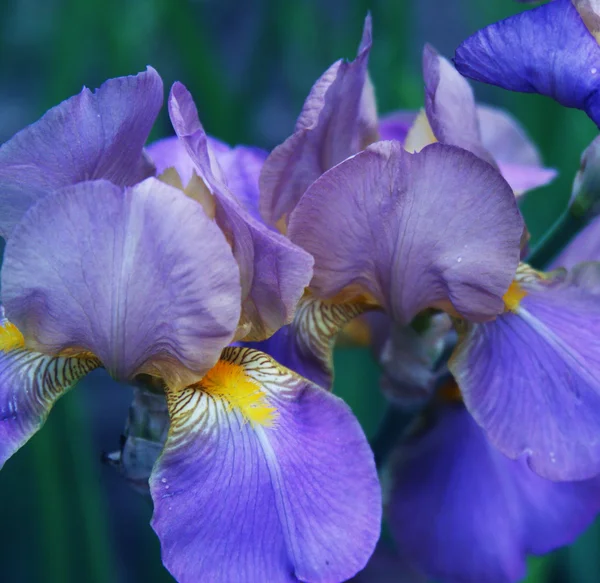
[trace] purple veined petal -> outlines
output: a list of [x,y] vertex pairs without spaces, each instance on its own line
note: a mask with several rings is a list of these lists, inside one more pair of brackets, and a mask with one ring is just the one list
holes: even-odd
[[599,100],[600,78],[600,48],[570,0],[556,0],[493,24],[477,32],[462,43],[457,49],[454,61],[459,72],[468,77],[515,91],[541,94],[552,97],[562,105],[584,110],[596,124],[600,124],[600,104]]
[[[379,537],[381,514],[381,494],[372,453],[356,419],[343,401],[283,367],[266,355],[248,348],[231,347],[224,350],[220,364],[199,384],[168,396],[172,427],[163,453],[156,464],[149,484],[155,507],[152,525],[161,542],[163,562],[179,583],[194,583],[198,581],[235,581],[240,583],[287,582],[335,583],[348,579],[364,567]],[[268,423],[257,421],[261,411],[273,416]]]
[[593,221],[586,226],[552,262],[552,268],[564,267],[570,269],[579,263],[593,261],[600,261],[600,217],[596,217]]
[[[54,357],[20,348],[15,348],[8,350],[0,349],[0,467],[41,428],[55,402],[76,384],[78,380],[94,369],[100,366],[99,360],[91,356],[73,357]],[[0,343],[2,340],[3,330],[0,323]]]
[[496,170],[469,152],[452,146],[433,144],[416,154],[406,153],[399,142],[388,141],[377,143],[330,170],[311,186],[292,215],[289,230],[290,239],[315,257],[315,270],[311,286],[318,297],[331,298],[344,290],[365,293],[389,312],[397,322],[408,324],[417,313],[428,307],[453,305],[454,309],[468,319],[478,321],[489,319],[504,310],[503,297],[516,271],[523,225],[512,191]]
[[527,295],[512,303],[511,309],[493,321],[471,327],[463,337],[449,366],[460,386],[467,407],[493,444],[510,458],[525,458],[533,471],[546,478],[556,480],[581,480],[600,474],[600,324],[600,264],[590,263],[578,266],[567,276],[562,272],[554,272],[542,279],[534,274],[520,278],[519,288]]
[[388,521],[399,550],[430,576],[448,583],[483,581],[487,583],[516,583],[525,575],[527,554],[542,554],[573,541],[593,520],[600,509],[600,478],[578,482],[553,482],[540,477],[530,470],[524,460],[510,460],[493,447],[461,404],[446,404],[438,410],[432,426],[396,450],[391,472],[391,491],[387,514]]
[[[258,178],[263,164],[267,156],[267,152],[257,147],[238,146],[231,148],[222,142],[207,136],[208,143],[222,169],[223,173],[227,178],[227,185],[235,197],[242,205],[256,220],[262,220],[258,209]],[[146,150],[155,165],[159,175],[170,168],[174,168],[181,179],[182,187],[188,185],[194,173],[195,165],[183,141],[174,136],[152,143]]]
[[414,122],[418,112],[414,111],[396,111],[380,117],[379,122],[379,133],[382,140],[397,140],[404,144],[409,131]]
[[495,166],[495,161],[489,152],[484,148],[481,138],[474,95],[468,81],[457,72],[449,61],[438,54],[430,45],[426,45],[423,52],[423,72],[425,84],[425,108],[428,120],[435,136],[439,142],[460,147],[470,151],[491,164]]
[[240,268],[242,291],[242,318],[240,329],[246,330],[238,340],[264,340],[284,325],[291,322],[296,308],[312,275],[312,257],[284,237],[253,218],[240,204],[227,186],[227,176],[211,148],[201,124],[191,95],[181,83],[175,83],[169,99],[169,109],[173,125],[179,137],[183,141],[199,175],[210,190],[216,203],[216,221],[231,242],[234,255]]
[[267,340],[261,342],[247,343],[246,346],[265,352],[280,364],[327,390],[331,390],[333,382],[333,349],[337,336],[346,324],[370,308],[361,302],[344,303],[319,299],[309,296],[301,300],[295,313],[292,323],[283,327]]
[[359,151],[378,138],[378,124],[372,86],[367,75],[368,60],[372,42],[371,33],[371,19],[369,15],[365,21],[363,37],[357,57],[353,62],[338,61],[331,66],[315,84],[305,102],[294,132],[284,143],[274,149],[265,162],[259,181],[261,197],[259,207],[266,222],[274,225],[282,219],[286,220],[310,184],[327,170]]
[[141,372],[163,376],[176,386],[196,381],[216,362],[223,347],[231,342],[240,317],[240,294],[239,271],[229,245],[217,225],[206,216],[201,206],[176,189],[150,178],[130,189],[123,189],[105,181],[82,183],[47,196],[28,211],[7,243],[2,274],[2,293],[7,315],[23,334],[29,348],[54,355],[68,348],[88,351],[98,356],[109,372],[118,379],[128,379]]
[[3,209],[0,218],[0,236],[7,238],[26,210],[42,197],[55,190],[87,180],[106,179],[121,186],[130,186],[153,174],[155,169],[143,153],[143,147],[163,102],[163,83],[157,72],[149,66],[147,71],[134,76],[110,79],[93,93],[86,88],[80,93],[48,111],[40,120],[21,131],[0,148],[0,205]]

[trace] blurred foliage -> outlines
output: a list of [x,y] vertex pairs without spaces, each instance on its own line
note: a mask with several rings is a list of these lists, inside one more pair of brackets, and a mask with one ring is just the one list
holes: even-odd
[[[272,147],[289,135],[302,103],[313,82],[335,58],[354,56],[367,10],[373,14],[375,42],[370,65],[381,112],[423,105],[420,57],[423,44],[428,41],[449,58],[460,41],[480,27],[526,8],[510,1],[440,0],[299,0],[293,3],[275,0],[1,0],[0,5],[0,143],[25,125],[36,120],[47,108],[78,92],[83,84],[94,88],[110,77],[134,73],[151,64],[163,75],[166,91],[175,79],[184,82],[194,94],[207,131],[229,142]],[[173,581],[161,565],[159,546],[148,524],[152,505],[132,491],[111,469],[100,464],[100,452],[117,448],[131,392],[97,373],[57,404],[45,428],[0,473],[3,574],[0,579],[9,583],[124,583]],[[555,183],[528,196],[524,209],[533,238],[539,237],[564,208],[581,152],[595,135],[595,128],[582,112],[565,109],[540,96],[514,94],[479,85],[476,90],[481,100],[506,107],[518,117],[540,148],[546,164],[561,170]],[[384,406],[377,387],[378,371],[368,352],[343,348],[336,356],[336,387],[354,409],[370,436],[375,431]],[[529,583],[600,582],[600,528],[597,524],[573,547],[532,562]],[[164,111],[151,137],[156,138],[171,133]]]

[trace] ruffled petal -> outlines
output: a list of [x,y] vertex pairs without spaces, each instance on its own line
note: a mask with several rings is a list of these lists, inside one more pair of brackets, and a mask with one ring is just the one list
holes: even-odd
[[369,308],[366,304],[358,302],[338,302],[318,299],[310,296],[301,299],[291,324],[285,326],[268,339],[262,342],[248,343],[246,345],[266,353],[281,364],[325,389],[331,390],[333,382],[333,348],[338,334],[346,324]]
[[78,380],[100,365],[98,359],[88,356],[64,358],[54,357],[20,348],[8,350],[0,350],[0,467],[41,428],[55,402],[76,384]]
[[[257,147],[238,146],[231,148],[225,144],[211,137],[207,137],[207,141],[227,180],[227,185],[235,197],[254,218],[261,220],[258,205],[259,196],[258,187],[258,178],[264,162],[267,156],[267,152]],[[183,188],[190,183],[195,169],[195,165],[187,150],[183,141],[176,136],[160,140],[148,146],[147,153],[155,164],[158,175],[173,167],[178,172]]]
[[290,239],[311,253],[315,259],[315,273],[311,286],[319,297],[331,298],[340,293],[365,293],[390,312],[397,322],[407,323],[420,311],[431,306],[446,306],[450,302],[458,312],[467,318],[479,321],[495,316],[503,310],[503,297],[517,268],[523,223],[510,188],[497,171],[471,153],[452,146],[433,144],[416,154],[407,154],[399,142],[387,141],[377,143],[327,172],[311,186],[292,215],[289,228]]
[[450,583],[481,581],[488,583],[509,583],[519,581],[525,575],[527,554],[542,554],[573,541],[592,521],[600,509],[600,482],[598,478],[580,482],[554,482],[541,478],[531,471],[524,460],[509,460],[493,447],[461,404],[444,406],[437,414],[432,426],[397,449],[392,471],[392,486],[388,514],[390,527],[400,551],[432,577]]
[[[226,348],[218,372],[210,373],[204,382],[168,396],[172,425],[165,449],[154,469],[150,484],[155,507],[152,525],[161,541],[164,564],[180,583],[194,583],[198,581],[235,581],[240,583],[289,582],[334,583],[348,579],[365,566],[379,536],[381,497],[373,456],[358,422],[343,401],[282,367],[265,354],[246,348]],[[251,391],[258,396],[254,408],[270,410],[275,418],[271,424],[255,420],[260,414],[246,410],[251,399],[243,397]]]
[[228,187],[228,175],[219,163],[218,156],[211,148],[201,124],[191,95],[183,85],[176,83],[172,89],[169,101],[171,119],[176,132],[185,145],[199,175],[209,188],[215,200],[217,222],[232,244],[234,255],[239,265],[241,276],[243,309],[242,314],[242,326],[246,326],[239,339],[260,340],[267,338],[284,325],[291,322],[296,307],[310,280],[312,272],[312,258],[305,252],[291,243],[288,239],[270,229],[255,219],[242,207]]
[[163,83],[157,72],[149,66],[146,72],[133,76],[108,80],[93,93],[87,89],[50,110],[38,121],[17,134],[0,148],[0,205],[3,209],[0,215],[0,236],[7,238],[26,210],[42,197],[54,190],[88,180],[105,179],[122,186],[132,185],[153,174],[155,169],[143,153],[143,148],[163,101]]
[[457,49],[454,61],[459,73],[476,80],[497,85],[509,90],[541,94],[552,97],[562,105],[584,110],[596,124],[600,125],[600,47],[584,23],[571,0],[554,0],[491,25],[477,32],[462,43]]
[[120,379],[127,379],[140,372],[166,376],[175,386],[196,381],[216,362],[223,347],[231,341],[240,317],[240,294],[239,271],[228,244],[217,225],[206,216],[201,207],[178,190],[151,178],[130,189],[123,189],[105,181],[81,183],[46,197],[29,210],[8,241],[2,274],[2,293],[7,315],[24,334],[28,347],[55,355],[68,348],[89,351],[98,356],[112,375]]
[[600,264],[583,264],[566,276],[559,272],[542,279],[533,275],[518,283],[524,296],[494,321],[470,327],[449,365],[461,388],[466,405],[494,445],[511,458],[526,458],[531,468],[541,476],[556,480],[581,480],[600,474]]
[[285,142],[273,150],[266,161],[260,179],[260,210],[267,223],[275,224],[282,219],[286,221],[309,185],[327,170],[359,151],[377,139],[377,118],[372,89],[367,74],[368,60],[372,42],[371,35],[371,19],[369,15],[365,22],[362,40],[357,58],[350,63],[340,60],[333,64],[315,84],[305,102],[294,132]]

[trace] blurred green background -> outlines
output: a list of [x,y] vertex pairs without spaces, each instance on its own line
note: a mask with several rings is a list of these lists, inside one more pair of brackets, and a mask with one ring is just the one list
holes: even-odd
[[[195,96],[206,131],[230,143],[246,143],[271,148],[290,134],[297,114],[313,82],[337,57],[354,57],[366,11],[373,12],[374,42],[370,68],[381,112],[421,107],[423,99],[420,59],[423,43],[428,42],[449,58],[460,41],[480,27],[524,8],[508,0],[389,0],[237,0],[1,0],[0,5],[0,143],[37,118],[49,107],[78,92],[82,86],[96,87],[108,78],[138,72],[150,63],[163,75],[166,91],[175,79],[184,82]],[[1,581],[9,583],[157,583],[173,581],[160,563],[159,546],[148,524],[151,504],[132,491],[117,474],[100,462],[101,452],[117,448],[131,396],[129,388],[115,384],[98,372],[58,404],[44,429],[0,472]],[[518,117],[542,151],[545,163],[560,170],[560,177],[553,185],[530,194],[524,209],[534,238],[538,237],[560,213],[570,193],[570,186],[581,152],[597,133],[582,112],[565,109],[543,97],[508,93],[480,85],[475,89],[481,101],[506,107]],[[336,354],[337,389],[351,404],[371,435],[384,407],[377,390],[377,369],[367,352],[344,348]],[[596,525],[571,548],[533,562],[529,582],[600,583],[600,528]],[[167,116],[163,111],[152,138],[171,134]]]

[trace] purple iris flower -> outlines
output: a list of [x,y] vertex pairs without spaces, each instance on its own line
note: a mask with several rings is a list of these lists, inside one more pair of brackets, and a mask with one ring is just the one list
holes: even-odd
[[393,113],[383,118],[379,126],[382,139],[399,139],[409,151],[419,150],[426,145],[436,141],[461,147],[474,153],[498,168],[517,195],[549,183],[557,175],[554,170],[543,167],[539,153],[518,122],[504,110],[476,104],[472,89],[467,81],[457,72],[449,61],[441,56],[428,44],[423,51],[423,72],[425,84],[425,109],[417,115],[406,112]]
[[598,44],[600,25],[597,3],[590,0],[555,0],[493,24],[477,32],[462,43],[456,51],[455,64],[460,73],[476,80],[496,85],[510,90],[550,96],[563,105],[584,110],[596,124],[600,126],[600,48]]
[[459,401],[440,400],[408,438],[393,452],[390,471],[391,482],[387,513],[390,528],[401,553],[434,578],[450,583],[481,581],[488,583],[513,583],[525,577],[527,555],[545,553],[571,542],[590,524],[600,509],[600,478],[576,482],[554,482],[540,477],[529,468],[525,459],[510,460],[489,443],[484,433]]
[[348,579],[364,567],[379,537],[381,495],[372,453],[358,423],[344,402],[255,349],[226,346],[238,338],[264,338],[293,317],[295,307],[311,277],[312,258],[289,241],[258,222],[232,191],[237,174],[216,158],[199,123],[191,97],[180,84],[173,87],[169,106],[175,128],[195,165],[188,185],[168,170],[159,181],[142,148],[163,95],[159,76],[152,70],[135,77],[109,81],[94,95],[86,91],[62,104],[1,147],[2,207],[13,210],[1,225],[7,240],[2,275],[2,310],[0,316],[0,463],[4,462],[40,428],[55,401],[88,372],[102,366],[117,380],[143,382],[149,375],[165,394],[170,424],[166,442],[149,480],[154,506],[153,527],[161,541],[164,564],[180,583],[199,581],[303,581],[332,583]]

